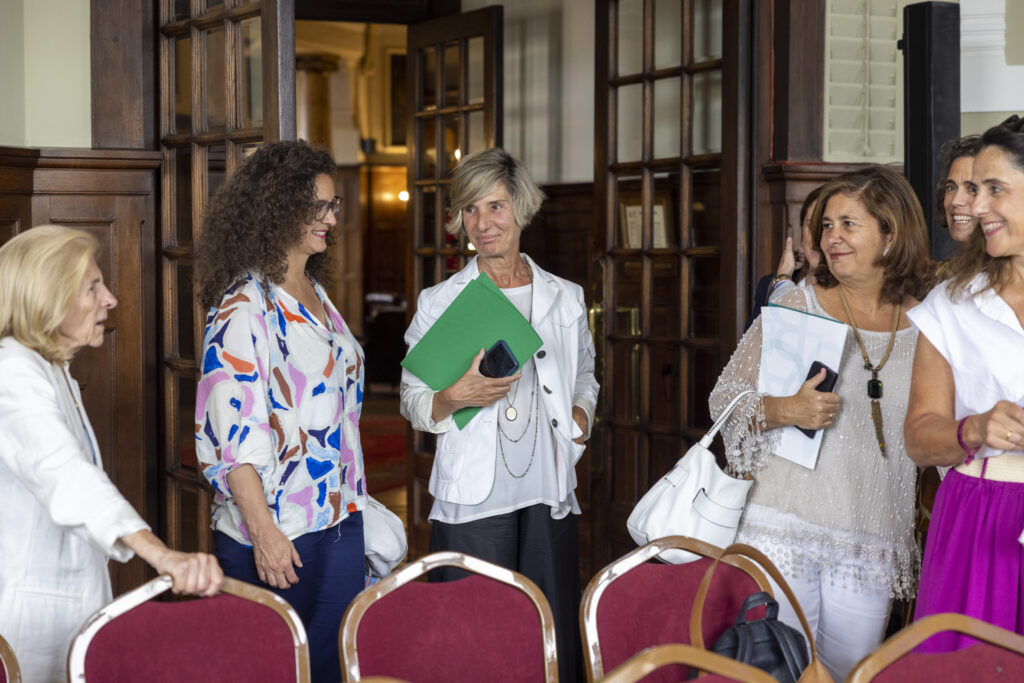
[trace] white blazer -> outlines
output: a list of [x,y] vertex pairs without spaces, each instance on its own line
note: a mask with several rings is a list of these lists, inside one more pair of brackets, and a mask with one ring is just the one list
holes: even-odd
[[[555,460],[559,500],[565,500],[576,485],[575,465],[584,451],[584,445],[573,443],[582,433],[572,418],[573,405],[580,406],[588,416],[588,435],[593,422],[599,387],[594,375],[595,350],[589,329],[582,287],[546,272],[526,257],[534,273],[531,324],[544,343],[534,357],[543,400],[551,422],[556,449]],[[463,430],[456,428],[451,416],[435,423],[432,418],[433,391],[414,375],[403,368],[401,392],[401,414],[418,430],[439,435],[428,489],[436,499],[472,506],[485,500],[492,487],[495,473],[495,451],[498,403],[483,408]],[[443,282],[420,293],[415,316],[404,337],[411,350],[468,283],[480,274],[475,256],[466,267]]]
[[134,554],[117,539],[148,527],[104,473],[94,435],[84,412],[75,407],[82,404],[77,385],[67,374],[67,366],[50,363],[9,336],[0,340],[0,634],[9,641],[20,663],[25,682],[65,681],[67,652],[74,633],[91,614],[112,599],[106,557],[127,561]]

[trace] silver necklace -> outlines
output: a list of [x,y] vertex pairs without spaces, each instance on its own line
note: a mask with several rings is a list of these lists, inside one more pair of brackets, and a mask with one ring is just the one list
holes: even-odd
[[[501,425],[502,421],[498,420],[498,439],[499,449],[505,469],[514,478],[519,479],[525,477],[531,468],[534,460],[540,420],[534,418],[539,406],[539,381],[535,373],[533,392],[532,391],[528,420],[521,435],[515,440],[506,435]],[[519,474],[514,473],[509,466],[503,447],[503,440],[507,439],[512,443],[517,443],[522,440],[529,428],[531,421],[534,425],[530,459],[525,470]]]
[[[519,382],[517,379],[516,384],[516,388],[510,401],[507,393],[506,396],[507,406],[505,410],[505,416],[508,421],[515,421],[518,415],[518,411],[513,405],[519,389]],[[520,259],[526,270],[531,284],[533,280],[533,276],[532,269],[529,265],[524,256],[520,253]]]

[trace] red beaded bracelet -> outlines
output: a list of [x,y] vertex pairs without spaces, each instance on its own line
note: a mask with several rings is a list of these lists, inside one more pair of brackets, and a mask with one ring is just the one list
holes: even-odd
[[971,463],[979,449],[970,449],[965,443],[963,439],[963,430],[965,423],[969,416],[961,419],[958,424],[957,433],[957,439],[961,449],[967,454],[962,464],[967,465]]

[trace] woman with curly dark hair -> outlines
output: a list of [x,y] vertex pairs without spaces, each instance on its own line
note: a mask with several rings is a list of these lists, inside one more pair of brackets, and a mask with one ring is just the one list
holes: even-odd
[[308,630],[314,681],[339,681],[337,634],[346,606],[364,586],[363,511],[367,502],[358,425],[364,382],[362,349],[321,286],[327,275],[327,245],[342,199],[334,195],[334,161],[327,152],[313,149],[302,140],[269,144],[248,158],[217,191],[206,214],[196,256],[200,301],[208,310],[203,347],[202,376],[198,386],[195,425],[197,455],[205,475],[216,491],[212,514],[216,554],[227,575],[271,588],[294,606]]

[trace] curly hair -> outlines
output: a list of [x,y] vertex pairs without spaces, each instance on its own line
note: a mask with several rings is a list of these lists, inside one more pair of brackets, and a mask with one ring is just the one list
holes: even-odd
[[[200,303],[206,309],[217,306],[228,288],[242,280],[248,271],[254,271],[269,282],[280,283],[286,276],[288,251],[303,239],[306,225],[313,221],[316,201],[316,177],[322,174],[331,175],[336,171],[336,163],[327,151],[313,148],[302,140],[271,143],[261,148],[245,160],[214,194],[204,216],[202,230],[195,251],[196,278]],[[330,279],[328,255],[323,252],[310,256],[305,270],[313,279],[325,285]],[[329,231],[328,244],[334,242]]]
[[[906,295],[922,300],[933,284],[934,270],[930,257],[927,230],[921,206],[911,186],[904,176],[889,168],[874,166],[846,173],[830,180],[823,186],[811,220],[811,226],[814,242],[820,245],[823,229],[823,217],[830,199],[841,194],[857,199],[878,223],[880,232],[893,237],[891,248],[879,260],[884,269],[884,282],[881,293],[882,301],[893,304],[901,303]],[[814,273],[817,284],[827,289],[835,286],[838,281],[828,267],[827,259],[823,259]]]
[[981,136],[974,134],[950,140],[943,147],[944,152],[943,169],[936,186],[936,194],[935,198],[937,211],[936,215],[938,221],[941,226],[948,228],[945,212],[945,204],[946,186],[953,163],[959,158],[974,158],[981,149]]
[[[957,254],[949,262],[943,273],[953,274],[948,291],[952,299],[959,297],[976,275],[983,273],[986,277],[985,287],[978,292],[999,287],[1007,282],[1011,275],[1010,256],[994,257],[988,254],[987,243],[984,233],[980,228],[973,231],[969,239],[963,243]],[[989,129],[982,135],[978,154],[990,147],[997,148],[1007,155],[1010,162],[1017,170],[1024,172],[1024,120],[1015,114],[998,125]]]

